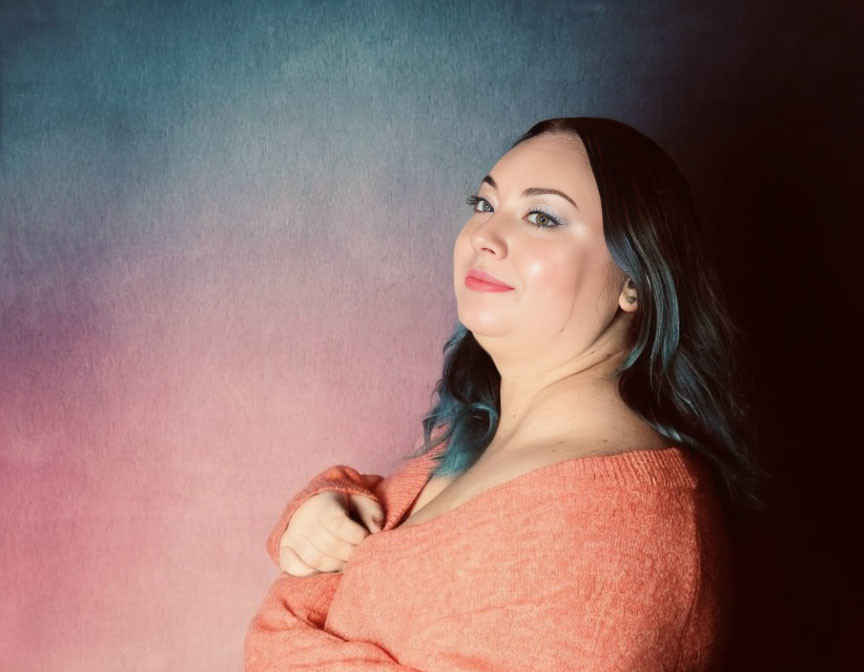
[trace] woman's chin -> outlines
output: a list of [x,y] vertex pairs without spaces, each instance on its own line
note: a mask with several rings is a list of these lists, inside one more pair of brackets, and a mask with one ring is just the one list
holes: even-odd
[[479,316],[475,314],[467,314],[459,313],[459,322],[463,325],[476,336],[487,336],[492,337],[504,335],[509,331],[500,319],[489,317]]

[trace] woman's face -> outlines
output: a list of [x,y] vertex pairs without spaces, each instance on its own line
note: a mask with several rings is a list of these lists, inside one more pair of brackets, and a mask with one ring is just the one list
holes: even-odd
[[[499,351],[511,356],[536,358],[538,353],[562,363],[587,352],[606,330],[620,306],[630,313],[634,308],[622,296],[626,277],[613,261],[604,241],[600,197],[582,140],[564,134],[544,134],[523,142],[509,151],[494,165],[476,193],[475,211],[458,236],[454,246],[454,283],[460,321],[493,357]],[[465,276],[472,269],[482,270],[513,289],[494,292]]]

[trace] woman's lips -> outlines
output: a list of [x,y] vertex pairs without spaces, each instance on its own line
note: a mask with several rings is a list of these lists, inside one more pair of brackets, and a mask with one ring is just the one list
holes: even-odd
[[469,289],[477,291],[502,292],[511,291],[513,288],[503,283],[490,274],[478,269],[471,269],[466,273],[465,284]]

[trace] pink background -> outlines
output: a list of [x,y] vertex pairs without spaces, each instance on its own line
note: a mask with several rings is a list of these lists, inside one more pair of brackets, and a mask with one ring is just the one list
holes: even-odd
[[[38,652],[39,664],[30,669],[107,670],[225,669],[239,666],[244,630],[277,569],[264,554],[264,540],[287,498],[322,468],[342,461],[368,472],[387,473],[411,447],[441,365],[440,350],[454,318],[446,225],[427,236],[415,235],[413,255],[404,237],[348,225],[345,220],[317,239],[295,242],[289,228],[235,230],[230,219],[215,211],[187,218],[184,233],[138,242],[89,268],[75,256],[64,273],[34,272],[18,289],[11,339],[5,346],[0,389],[3,469],[0,484],[3,525],[0,625],[0,661]],[[299,206],[274,194],[267,206],[291,221]],[[262,210],[248,210],[248,221],[267,219]],[[358,201],[356,211],[372,212],[372,205]],[[319,220],[326,226],[333,210]]]

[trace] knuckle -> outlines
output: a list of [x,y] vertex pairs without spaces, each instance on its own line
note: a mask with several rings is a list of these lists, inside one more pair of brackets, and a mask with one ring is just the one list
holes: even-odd
[[322,524],[337,525],[343,520],[348,517],[347,513],[340,507],[333,507],[323,512],[319,518],[319,520]]
[[323,556],[322,552],[314,541],[305,533],[301,532],[300,535],[303,539],[303,553],[301,557],[303,561],[310,565],[315,565],[319,564]]

